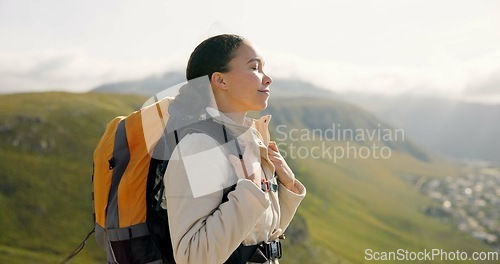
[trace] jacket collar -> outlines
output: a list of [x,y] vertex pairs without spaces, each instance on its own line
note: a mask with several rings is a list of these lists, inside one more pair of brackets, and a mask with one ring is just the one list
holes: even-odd
[[[222,123],[227,126],[230,130],[235,131],[245,131],[250,129],[253,133],[237,133],[242,135],[245,142],[250,140],[255,141],[262,141],[267,148],[270,140],[269,125],[272,115],[266,115],[256,119],[248,117],[245,117],[245,125],[237,124],[230,118],[223,113],[216,109],[212,107],[207,107],[206,110],[209,115],[214,119]],[[250,139],[249,136],[256,136],[257,138]]]

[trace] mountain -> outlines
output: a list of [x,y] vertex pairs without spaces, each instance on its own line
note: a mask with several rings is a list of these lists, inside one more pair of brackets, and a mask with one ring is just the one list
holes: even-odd
[[128,94],[138,94],[150,97],[170,87],[175,85],[186,81],[184,76],[185,75],[179,72],[168,72],[164,74],[159,76],[152,76],[139,80],[131,81],[127,81],[105,84],[99,86],[93,89],[92,88],[92,92],[115,93]]
[[[339,94],[317,87],[309,83],[298,80],[276,79],[271,86],[271,100],[282,98],[303,97],[309,97],[335,99],[352,103],[361,107],[392,126],[403,129],[407,136],[425,148],[448,156],[460,159],[475,159],[493,161],[500,165],[500,122],[496,122],[500,117],[500,105],[491,105],[453,101],[435,98],[403,95],[394,97],[378,95],[371,95],[355,93]],[[161,76],[154,76],[141,80],[107,84],[97,87],[92,91],[101,92],[134,93],[151,96],[171,86],[185,81],[184,75],[179,72],[168,72]]]
[[[365,263],[365,250],[388,251],[402,248],[412,251],[435,248],[446,251],[485,252],[492,249],[446,222],[439,221],[426,215],[422,210],[434,202],[422,194],[406,176],[413,175],[423,178],[437,179],[452,178],[461,173],[462,168],[423,151],[409,141],[396,140],[390,141],[391,154],[376,158],[375,152],[388,146],[384,140],[371,139],[348,141],[324,136],[332,123],[340,123],[344,129],[361,129],[367,131],[392,128],[359,108],[336,100],[311,98],[274,100],[265,113],[272,113],[272,138],[276,140],[298,178],[307,186],[308,193],[289,229],[284,244],[283,263]],[[141,96],[100,93],[75,94],[63,93],[0,95],[0,169],[0,206],[2,213],[0,220],[0,263],[55,263],[61,261],[82,240],[93,225],[91,197],[92,152],[108,121],[116,115],[125,115],[139,108],[147,98]],[[81,253],[74,259],[74,263],[102,263],[106,257],[91,238]],[[338,155],[341,148],[344,152],[343,158]]]
[[[321,136],[325,139],[333,141],[354,140],[366,147],[370,145],[370,141],[375,141],[384,146],[396,151],[400,151],[406,153],[414,158],[425,162],[430,161],[429,155],[422,149],[413,143],[409,138],[404,136],[404,131],[398,131],[366,111],[354,105],[333,99],[323,99],[303,97],[301,98],[280,98],[271,100],[269,106],[263,113],[273,114],[276,126],[284,125],[291,130],[301,128],[304,133],[310,134],[304,130],[312,131],[310,137]],[[293,133],[287,136],[293,137]],[[368,139],[372,136],[373,140]],[[279,134],[283,135],[283,131]]]
[[[178,72],[168,72],[160,76],[151,76],[141,80],[120,82],[114,83],[104,84],[92,89],[92,92],[116,93],[129,94],[138,94],[150,97],[168,88],[184,82],[186,81],[184,73]],[[298,80],[278,79],[274,79],[272,85],[272,97],[276,97],[283,98],[292,97],[311,96],[331,98],[335,96],[331,91],[325,90],[315,86],[309,83]]]
[[500,105],[493,105],[476,103],[453,101],[438,98],[402,95],[393,97],[357,94],[341,95],[343,100],[359,105],[365,109],[396,127],[404,128],[410,137],[426,148],[449,156],[461,159],[474,159],[492,161],[500,165],[500,121]]

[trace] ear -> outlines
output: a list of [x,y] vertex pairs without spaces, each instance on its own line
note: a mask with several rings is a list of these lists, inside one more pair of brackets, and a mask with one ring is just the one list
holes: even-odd
[[220,72],[214,72],[212,75],[211,80],[212,84],[217,88],[223,90],[227,90],[227,87],[224,78],[224,74]]

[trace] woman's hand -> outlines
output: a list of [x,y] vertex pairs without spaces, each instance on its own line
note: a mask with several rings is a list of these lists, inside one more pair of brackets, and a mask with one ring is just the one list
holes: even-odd
[[271,141],[268,146],[268,153],[270,161],[274,164],[277,176],[279,181],[288,189],[292,191],[294,190],[295,176],[283,157],[279,151],[275,141]]
[[260,158],[256,157],[253,151],[254,145],[252,142],[248,142],[245,148],[243,155],[243,159],[241,160],[237,157],[233,155],[229,155],[228,158],[229,161],[235,170],[237,177],[241,179],[248,179],[255,183],[260,189],[261,184],[262,172],[260,162]]

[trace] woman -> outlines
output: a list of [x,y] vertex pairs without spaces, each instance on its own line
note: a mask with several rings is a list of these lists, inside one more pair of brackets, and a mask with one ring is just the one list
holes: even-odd
[[[204,133],[191,133],[182,138],[173,153],[165,174],[166,198],[173,252],[177,263],[222,263],[246,257],[245,262],[278,263],[280,247],[279,241],[290,222],[306,192],[304,187],[296,178],[277,148],[275,142],[270,141],[268,126],[271,116],[265,116],[255,121],[245,116],[248,111],[260,111],[267,107],[272,79],[263,72],[264,60],[252,43],[239,36],[226,34],[212,37],[199,44],[190,56],[186,72],[188,81],[207,76],[210,86],[206,94],[192,85],[181,88],[180,93],[172,104],[174,108],[188,108],[195,96],[206,105],[200,113],[200,118],[209,117],[224,126],[237,141],[237,145],[243,154],[238,157],[212,137]],[[223,189],[236,183],[234,190],[227,193]],[[227,201],[221,202],[226,194]]]

